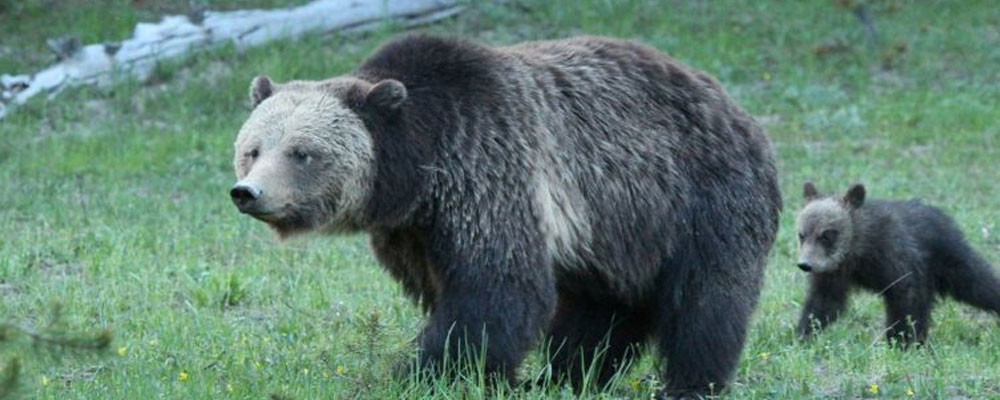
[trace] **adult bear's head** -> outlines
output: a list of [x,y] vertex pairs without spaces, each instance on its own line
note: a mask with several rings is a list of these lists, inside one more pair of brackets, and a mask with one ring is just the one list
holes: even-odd
[[402,83],[389,79],[374,83],[352,77],[340,77],[322,81],[293,81],[278,85],[262,75],[254,79],[250,88],[250,99],[254,110],[242,127],[236,140],[234,164],[238,181],[230,191],[233,202],[242,212],[267,223],[283,238],[296,233],[318,230],[325,232],[354,231],[364,228],[365,208],[371,197],[375,158],[372,135],[362,118],[391,118],[407,100],[406,90]]

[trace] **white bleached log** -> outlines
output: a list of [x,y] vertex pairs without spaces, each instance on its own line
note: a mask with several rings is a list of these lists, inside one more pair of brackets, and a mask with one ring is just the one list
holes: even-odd
[[149,77],[157,62],[230,43],[241,49],[260,45],[277,39],[294,38],[310,32],[354,32],[375,29],[383,19],[397,20],[405,26],[419,25],[452,16],[462,10],[458,0],[316,0],[301,6],[281,9],[218,12],[206,11],[201,23],[192,23],[187,16],[166,16],[158,23],[138,23],[131,39],[118,43],[93,44],[80,47],[49,67],[30,75],[0,75],[0,121],[10,111],[13,105],[22,104],[38,94],[47,93],[50,99],[66,87],[85,84],[106,84],[119,77],[132,77],[143,80]]

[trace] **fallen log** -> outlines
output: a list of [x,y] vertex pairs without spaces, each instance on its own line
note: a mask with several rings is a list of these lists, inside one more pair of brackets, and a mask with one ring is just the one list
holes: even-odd
[[86,84],[106,85],[120,78],[135,78],[141,80],[148,78],[158,62],[232,43],[240,49],[256,46],[278,39],[293,38],[312,32],[355,32],[375,29],[385,20],[394,20],[405,26],[414,26],[453,16],[461,10],[458,0],[316,0],[301,6],[283,9],[249,10],[222,12],[206,11],[198,23],[183,15],[166,16],[158,23],[138,23],[131,38],[119,43],[107,43],[82,46],[71,38],[60,41],[50,41],[49,46],[59,52],[60,58],[58,62],[34,74],[14,75],[0,74],[0,121],[16,105],[24,103],[34,96],[45,93],[51,99],[67,87]]

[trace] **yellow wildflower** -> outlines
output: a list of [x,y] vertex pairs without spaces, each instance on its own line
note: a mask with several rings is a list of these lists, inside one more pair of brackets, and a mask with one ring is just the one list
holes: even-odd
[[178,376],[178,380],[181,382],[184,382],[188,380],[189,378],[189,374],[185,371],[182,370],[179,374]]
[[872,394],[878,394],[879,392],[879,386],[876,384],[871,384],[868,389],[868,392]]
[[302,371],[303,375],[307,375],[309,374],[309,370],[308,368],[304,368]]
[[126,346],[122,346],[117,349],[117,354],[121,357],[125,357],[127,356],[127,352],[128,350]]
[[233,392],[234,390],[232,384],[227,384],[226,389],[229,392]]
[[343,374],[346,372],[346,368],[343,366],[337,366],[336,371],[337,374]]
[[914,397],[915,395],[915,391],[912,389],[914,388],[908,388],[906,392],[906,395],[909,397]]
[[759,358],[764,361],[766,361],[769,359],[770,355],[768,352],[764,352],[759,354]]
[[48,377],[44,375],[42,375],[40,379],[41,384],[42,386],[46,386],[49,385],[50,381]]
[[642,383],[641,379],[635,378],[637,379],[633,379],[629,382],[629,386],[635,391],[639,391],[641,389],[641,385]]

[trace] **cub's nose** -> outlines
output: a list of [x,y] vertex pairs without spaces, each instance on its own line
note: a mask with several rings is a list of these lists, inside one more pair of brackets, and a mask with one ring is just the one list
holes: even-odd
[[797,265],[801,270],[807,272],[811,272],[813,268],[812,267],[811,265],[805,262],[799,262]]
[[262,190],[253,184],[247,183],[237,183],[230,191],[231,199],[241,212],[247,212],[253,209],[257,199],[262,195]]

